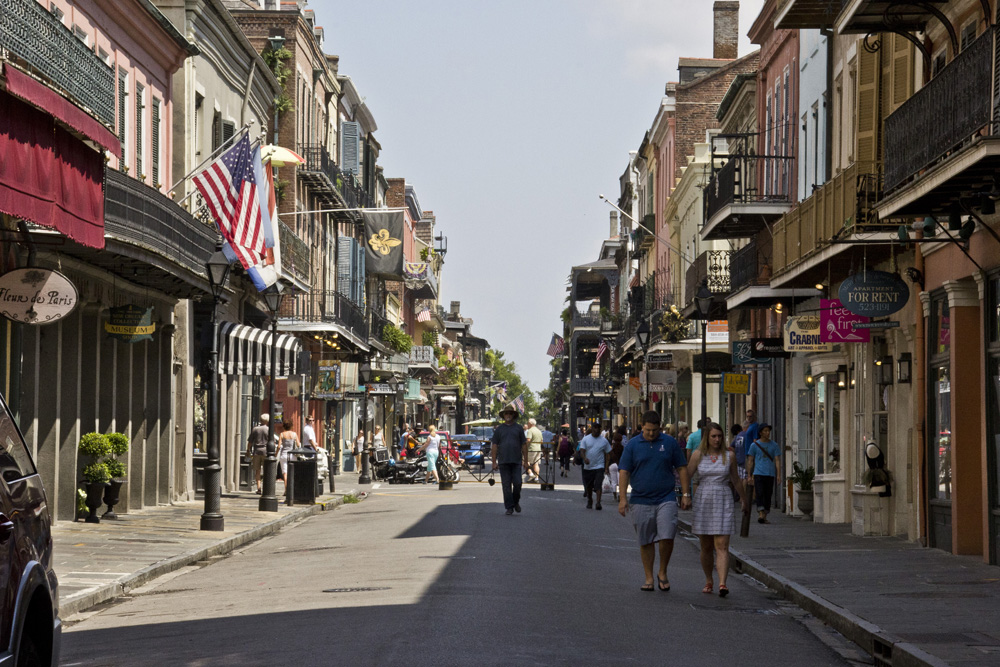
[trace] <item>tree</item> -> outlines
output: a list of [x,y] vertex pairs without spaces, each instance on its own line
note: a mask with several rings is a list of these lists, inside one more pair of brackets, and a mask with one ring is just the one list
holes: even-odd
[[506,401],[498,407],[502,407],[521,394],[525,405],[525,417],[537,417],[539,410],[538,402],[534,394],[518,374],[515,363],[505,360],[503,352],[489,349],[485,353],[485,361],[488,368],[492,369],[494,382],[507,382]]

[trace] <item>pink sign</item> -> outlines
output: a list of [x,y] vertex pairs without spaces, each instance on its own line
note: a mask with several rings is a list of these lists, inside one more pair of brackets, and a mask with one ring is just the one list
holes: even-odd
[[821,327],[820,334],[822,342],[838,343],[845,342],[867,342],[871,339],[869,329],[853,329],[853,323],[869,323],[869,318],[852,313],[844,307],[839,299],[821,299]]

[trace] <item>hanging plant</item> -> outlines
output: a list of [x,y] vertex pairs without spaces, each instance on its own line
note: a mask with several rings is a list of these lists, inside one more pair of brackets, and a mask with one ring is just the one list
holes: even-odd
[[386,323],[383,328],[382,335],[384,341],[393,349],[397,352],[404,353],[408,353],[413,345],[413,339],[391,323]]
[[438,333],[433,330],[425,330],[422,334],[422,345],[424,346],[433,347],[437,345],[438,339]]
[[676,343],[686,338],[689,330],[688,320],[683,317],[675,305],[671,305],[669,309],[662,314],[661,321],[661,329],[663,333],[663,340],[670,343]]
[[[282,47],[276,50],[274,49],[266,49],[261,55],[265,62],[271,70],[281,87],[284,87],[292,71],[285,64],[293,55],[289,49]],[[279,114],[285,113],[293,108],[293,102],[290,96],[283,90],[273,101],[275,112]]]

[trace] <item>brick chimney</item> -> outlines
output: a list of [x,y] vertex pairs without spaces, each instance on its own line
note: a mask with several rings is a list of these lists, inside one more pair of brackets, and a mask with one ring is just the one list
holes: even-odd
[[738,55],[739,9],[739,0],[716,0],[713,8],[714,14],[713,57],[717,59],[736,59]]
[[450,314],[454,317],[455,321],[460,315],[460,301],[450,301]]
[[617,211],[611,210],[610,213],[610,231],[609,238],[615,237],[619,235],[618,215]]

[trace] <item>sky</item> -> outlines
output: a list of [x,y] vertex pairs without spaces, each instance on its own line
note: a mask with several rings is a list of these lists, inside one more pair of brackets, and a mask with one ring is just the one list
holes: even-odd
[[[515,363],[519,374],[535,392],[547,388],[550,357],[545,354],[553,333],[562,333],[561,319],[570,267],[595,260],[609,232],[609,207],[598,194],[617,200],[619,178],[653,120],[668,81],[676,81],[678,57],[712,57],[712,0],[419,0],[371,0],[355,3],[313,0],[308,4],[325,30],[325,52],[339,56],[340,74],[350,76],[379,125],[375,135],[383,149],[378,161],[387,178],[403,178],[414,187],[422,209],[434,211],[438,231],[449,239],[438,300],[447,310],[451,301],[461,301],[461,315],[475,321],[471,331]],[[739,56],[754,50],[745,35],[765,0],[741,0]]]

